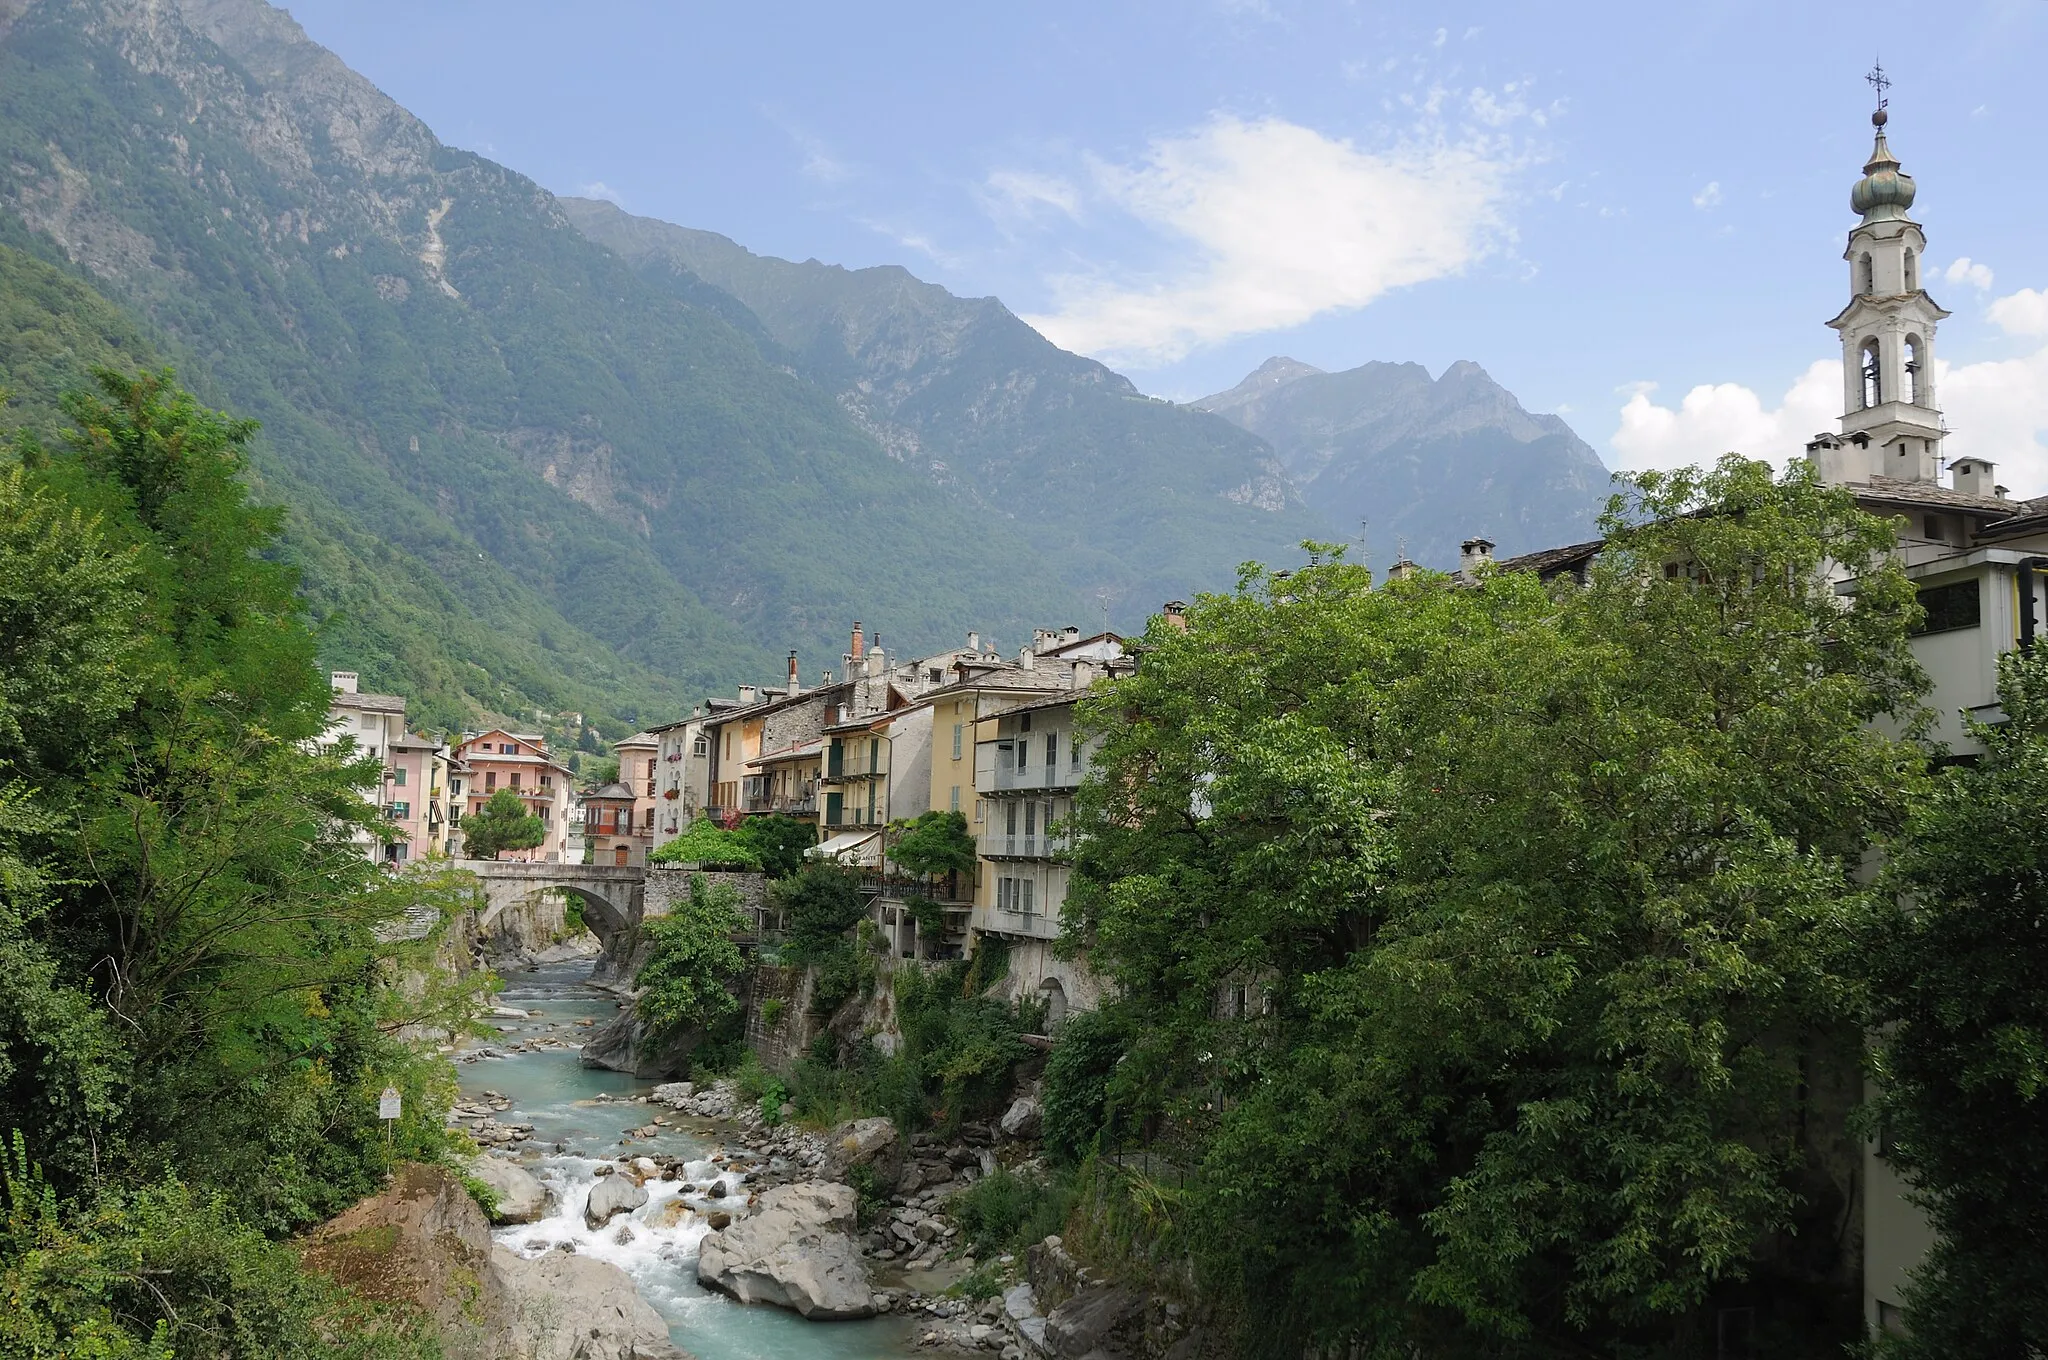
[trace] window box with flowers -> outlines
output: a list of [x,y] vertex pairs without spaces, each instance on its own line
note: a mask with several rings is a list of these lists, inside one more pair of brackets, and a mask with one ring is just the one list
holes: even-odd
[[665,799],[672,800],[679,798],[679,790],[676,788],[671,788],[666,790],[663,796]]

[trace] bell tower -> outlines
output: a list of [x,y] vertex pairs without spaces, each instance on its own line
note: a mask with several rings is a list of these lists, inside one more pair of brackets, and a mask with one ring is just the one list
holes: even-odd
[[1868,78],[1879,98],[1871,119],[1876,131],[1872,153],[1850,195],[1851,210],[1861,217],[1848,236],[1850,302],[1829,324],[1841,337],[1844,378],[1842,470],[1846,480],[1862,481],[1873,475],[1919,482],[1936,482],[1941,469],[1941,443],[1944,432],[1935,386],[1934,341],[1937,323],[1950,315],[1932,300],[1922,286],[1921,265],[1926,246],[1923,229],[1908,216],[1917,188],[1888,147],[1886,137],[1888,80],[1879,66]]

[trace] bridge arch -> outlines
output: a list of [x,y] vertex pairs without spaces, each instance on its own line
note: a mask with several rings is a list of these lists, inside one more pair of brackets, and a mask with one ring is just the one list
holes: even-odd
[[585,921],[603,943],[641,923],[644,907],[645,870],[640,867],[554,864],[513,861],[471,861],[464,865],[482,881],[486,901],[476,927],[486,931],[506,909],[543,891],[560,891],[573,895],[583,904]]

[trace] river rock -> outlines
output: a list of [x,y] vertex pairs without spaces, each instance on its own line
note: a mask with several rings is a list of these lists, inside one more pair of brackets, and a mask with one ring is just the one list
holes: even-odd
[[368,1301],[416,1308],[430,1319],[446,1360],[687,1360],[669,1341],[662,1320],[637,1294],[630,1278],[615,1266],[560,1252],[530,1263],[493,1244],[483,1212],[449,1168],[406,1163],[398,1168],[386,1188],[311,1232],[301,1252],[307,1267],[337,1280]]
[[586,1224],[593,1230],[600,1228],[616,1215],[636,1209],[646,1204],[649,1197],[647,1191],[625,1176],[614,1175],[597,1180],[591,1189],[584,1213]]
[[489,1215],[493,1223],[502,1224],[533,1223],[545,1214],[549,1193],[539,1180],[521,1168],[502,1158],[489,1155],[478,1155],[467,1160],[463,1165],[465,1171],[488,1186],[496,1197],[496,1207]]
[[999,1126],[1003,1134],[1009,1138],[1021,1140],[1035,1138],[1040,1130],[1042,1110],[1039,1102],[1028,1097],[1023,1097],[1014,1101],[1002,1117]]
[[843,1180],[854,1167],[870,1167],[879,1185],[886,1188],[895,1186],[902,1171],[902,1148],[895,1125],[888,1118],[873,1117],[855,1120],[836,1127],[827,1141],[824,1160],[819,1167],[820,1174],[832,1180]]
[[527,1260],[499,1246],[492,1251],[492,1266],[503,1281],[525,1326],[530,1349],[505,1352],[540,1360],[687,1360],[687,1355],[671,1344],[666,1323],[636,1290],[631,1277],[617,1267],[581,1254],[553,1252]]
[[609,1069],[640,1078],[659,1079],[676,1076],[687,1069],[690,1055],[703,1039],[704,1031],[696,1026],[674,1031],[655,1031],[637,1017],[637,1012],[629,1008],[592,1031],[583,1044],[578,1060],[583,1066]]
[[1055,1355],[1075,1360],[1106,1348],[1116,1330],[1141,1311],[1143,1302],[1137,1293],[1117,1286],[1097,1285],[1080,1291],[1055,1308],[1046,1320],[1044,1336],[1047,1344]]
[[666,1083],[656,1086],[650,1094],[650,1100],[673,1107],[680,1107],[691,1099],[696,1093],[695,1083],[686,1081]]
[[746,1303],[769,1303],[789,1308],[812,1320],[862,1319],[875,1313],[872,1291],[853,1236],[856,1227],[857,1195],[849,1186],[814,1181],[776,1187],[762,1194],[755,1213],[703,1238],[698,1256],[698,1281]]

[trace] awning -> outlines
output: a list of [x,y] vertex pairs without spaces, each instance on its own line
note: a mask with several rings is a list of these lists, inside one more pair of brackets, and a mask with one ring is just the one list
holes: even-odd
[[880,833],[878,829],[873,831],[845,833],[833,837],[805,852],[810,858],[835,860],[841,863],[869,867],[878,866],[880,861]]

